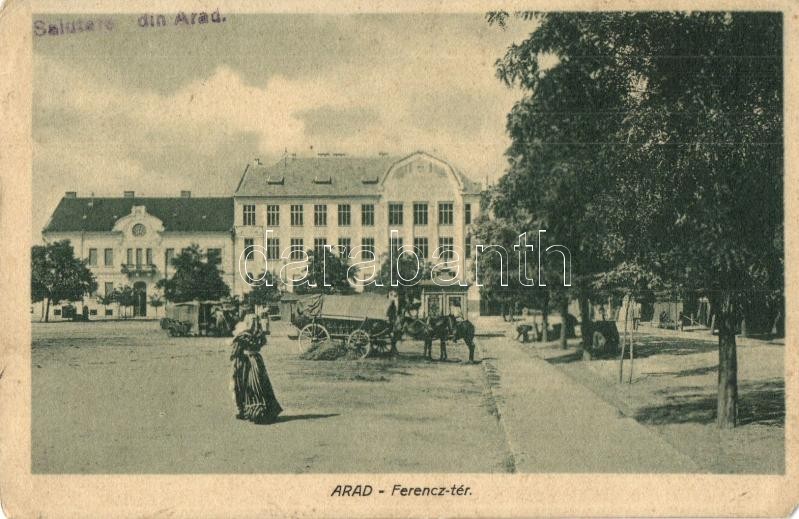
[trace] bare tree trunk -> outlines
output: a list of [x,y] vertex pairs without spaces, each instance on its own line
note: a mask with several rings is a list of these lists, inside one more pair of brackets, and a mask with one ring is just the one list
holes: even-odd
[[591,322],[589,312],[589,301],[588,294],[583,288],[579,295],[579,303],[581,318],[581,347],[583,358],[587,360],[591,360],[591,342],[592,340],[590,332]]
[[737,399],[738,395],[737,374],[737,357],[735,333],[736,324],[735,317],[735,309],[731,294],[727,292],[722,295],[718,306],[719,352],[718,385],[717,412],[717,424],[719,428],[732,428],[736,426],[737,416]]
[[560,315],[561,313],[561,324],[560,345],[561,349],[567,349],[568,330],[567,332],[568,315],[569,317],[568,310],[569,300],[568,296],[564,296],[563,300],[561,302]]
[[542,342],[546,343],[549,340],[548,335],[548,328],[549,320],[548,322],[549,310],[549,299],[550,299],[548,291],[544,295],[544,299],[542,307],[543,330],[542,333]]
[[632,384],[633,379],[634,365],[634,354],[635,332],[635,328],[634,323],[630,331],[630,361],[629,384]]
[[44,322],[49,323],[50,321],[50,299],[48,296],[47,301],[47,306],[44,310]]
[[625,349],[627,344],[628,336],[628,324],[630,305],[629,297],[625,306],[624,320],[624,324],[623,333],[621,339],[620,364],[619,365],[619,383],[622,383],[623,379],[623,365],[624,361]]

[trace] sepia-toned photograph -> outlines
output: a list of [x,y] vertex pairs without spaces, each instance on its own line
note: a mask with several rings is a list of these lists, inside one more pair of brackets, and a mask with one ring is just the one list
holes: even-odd
[[[779,10],[551,11],[495,7],[452,12],[421,9],[242,12],[224,5],[159,5],[148,10],[30,10],[30,175],[30,181],[29,235],[29,307],[16,309],[30,331],[30,471],[31,476],[332,475],[315,495],[331,498],[468,504],[484,490],[458,475],[718,475],[787,477],[786,422],[786,240],[786,13]],[[440,486],[413,475],[447,474]],[[451,510],[457,516],[485,515],[465,507]]]

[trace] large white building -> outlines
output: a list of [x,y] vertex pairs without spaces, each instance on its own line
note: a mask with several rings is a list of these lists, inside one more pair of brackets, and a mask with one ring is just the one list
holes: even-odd
[[[132,308],[133,316],[154,317],[155,311],[148,303],[158,280],[172,275],[171,258],[180,250],[196,243],[205,250],[220,255],[224,279],[231,287],[235,280],[233,269],[233,201],[232,197],[218,198],[192,198],[189,192],[183,192],[181,197],[167,198],[136,197],[134,192],[128,191],[120,198],[78,197],[75,192],[67,192],[54,211],[42,233],[45,243],[69,239],[73,247],[76,257],[85,258],[98,283],[98,293],[85,298],[83,302],[75,304],[79,313],[87,306],[90,318],[116,317],[117,306],[104,306],[98,302],[98,296],[125,286],[132,286],[138,292],[138,303]],[[65,301],[63,306],[51,306],[51,319],[62,317],[68,305]],[[32,317],[37,318],[41,309],[35,309]]]
[[[185,192],[174,198],[140,198],[130,191],[120,198],[77,197],[75,192],[65,194],[42,233],[45,242],[70,239],[78,257],[86,258],[97,279],[100,294],[128,284],[139,292],[141,304],[134,306],[134,315],[152,317],[154,312],[147,302],[157,280],[171,275],[170,258],[177,252],[193,243],[220,256],[224,278],[234,294],[243,294],[250,288],[238,272],[243,250],[258,245],[267,257],[268,269],[278,274],[283,265],[303,257],[301,251],[334,244],[357,253],[351,261],[364,261],[363,249],[373,250],[378,257],[388,254],[390,246],[411,246],[430,263],[443,261],[432,257],[437,249],[446,257],[448,250],[456,249],[458,279],[470,283],[472,253],[471,224],[478,215],[481,187],[442,159],[421,151],[404,157],[351,157],[340,154],[323,154],[313,157],[287,157],[269,166],[256,161],[247,165],[232,198],[196,198]],[[88,307],[90,318],[115,317],[116,308],[100,305],[95,297],[87,297],[77,308]],[[478,293],[475,286],[468,291],[469,306],[477,311]],[[247,269],[255,275],[263,266],[260,253]],[[51,319],[62,315],[61,307],[52,306]]]

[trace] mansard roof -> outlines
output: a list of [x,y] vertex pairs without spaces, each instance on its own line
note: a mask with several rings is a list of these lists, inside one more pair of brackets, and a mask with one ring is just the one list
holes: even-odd
[[[264,165],[257,162],[246,167],[235,194],[237,196],[284,196],[288,197],[363,196],[378,196],[381,191],[381,182],[394,164],[416,155],[434,157],[423,152],[418,152],[405,157],[384,155],[372,157],[362,157],[344,156],[336,154],[312,157],[286,157],[271,165]],[[451,168],[459,179],[465,193],[479,193],[482,187],[455,168]]]
[[80,197],[64,197],[57,206],[43,232],[69,232],[78,231],[99,232],[112,231],[117,220],[131,214],[132,206],[144,206],[147,213],[161,220],[165,231],[186,232],[221,232],[230,231],[234,224],[234,206],[232,197],[144,197],[122,198]]

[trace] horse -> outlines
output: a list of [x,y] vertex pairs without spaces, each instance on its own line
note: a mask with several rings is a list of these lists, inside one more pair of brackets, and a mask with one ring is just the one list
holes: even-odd
[[[424,320],[406,316],[403,325],[403,331],[416,338],[421,338],[424,342],[424,350],[423,355],[432,360],[432,342],[437,338],[440,342],[440,355],[439,360],[444,361],[448,359],[446,344],[447,340],[450,336],[450,318],[446,316],[429,317]],[[456,322],[452,341],[463,339],[469,350],[469,362],[473,362],[475,346],[474,340],[475,332],[474,324],[467,320]]]

